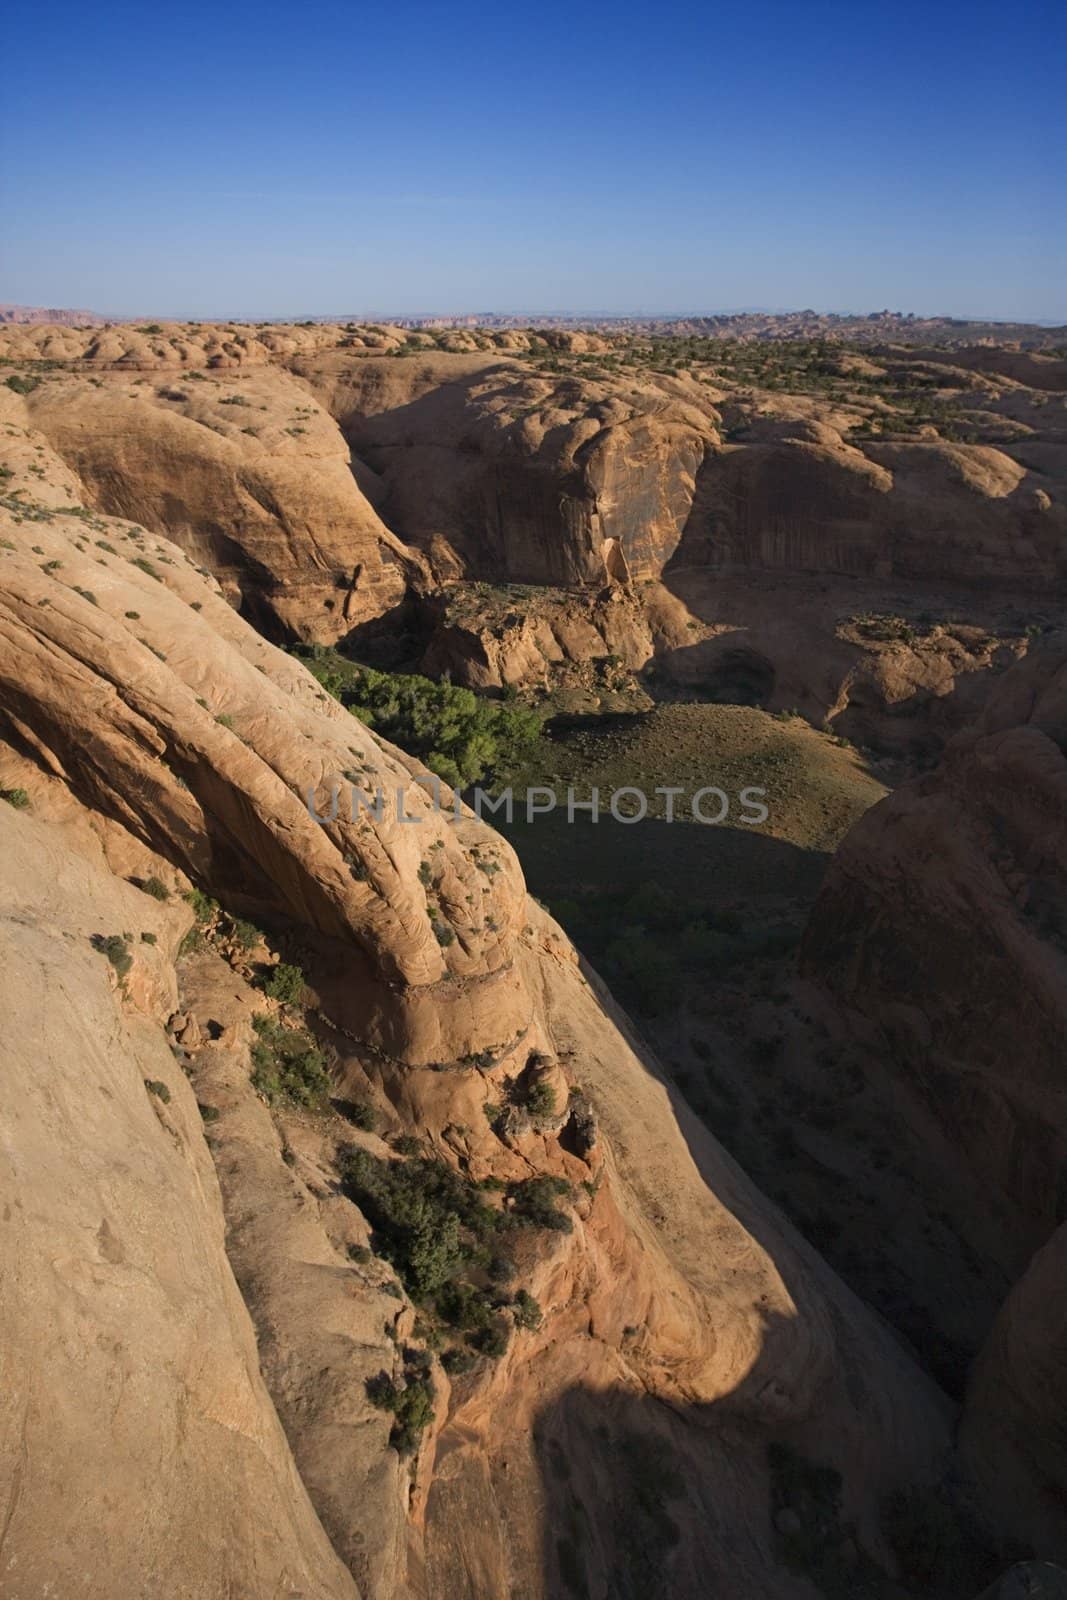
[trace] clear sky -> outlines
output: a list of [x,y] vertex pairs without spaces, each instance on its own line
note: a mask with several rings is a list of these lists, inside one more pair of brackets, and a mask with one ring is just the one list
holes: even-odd
[[0,300],[132,314],[251,316],[468,310],[670,311],[805,307],[1067,320],[1067,7],[1038,0],[732,4],[587,0],[436,4],[312,0],[303,6],[229,0],[163,5],[58,0],[12,7],[4,27],[5,86],[0,107]]

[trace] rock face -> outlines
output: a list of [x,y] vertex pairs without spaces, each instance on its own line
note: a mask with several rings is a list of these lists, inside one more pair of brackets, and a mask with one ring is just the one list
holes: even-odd
[[957,444],[941,439],[910,443],[853,442],[828,422],[759,419],[746,430],[743,441],[706,460],[693,515],[677,557],[678,565],[787,571],[970,585],[998,579],[1020,588],[1067,579],[1064,507],[1051,501],[1044,481],[1003,449],[981,444]]
[[325,394],[356,454],[370,463],[387,488],[382,512],[407,541],[428,550],[444,538],[468,576],[532,584],[582,585],[658,577],[678,545],[691,506],[696,473],[715,435],[716,414],[698,385],[682,378],[656,390],[638,383],[528,375],[514,359],[487,367],[440,356],[401,364],[323,356],[297,363],[297,370]]
[[[551,919],[528,901],[513,852],[470,813],[435,810],[404,759],[341,709],[298,664],[258,637],[175,543],[72,503],[73,478],[35,439],[36,491],[4,506],[0,534],[0,780],[4,834],[4,1195],[8,1276],[21,1291],[2,1300],[4,1585],[19,1600],[56,1586],[95,1595],[293,1595],[488,1599],[518,1586],[533,1598],[559,1593],[578,1558],[554,1533],[579,1495],[592,1533],[579,1561],[593,1593],[631,1562],[632,1516],[646,1518],[673,1595],[693,1597],[742,1570],[753,1598],[801,1595],[775,1533],[768,1437],[842,1473],[841,1513],[875,1559],[888,1562],[878,1508],[894,1485],[935,1478],[949,1438],[950,1408],[891,1337],[764,1200],[678,1100]],[[528,1251],[527,1272],[544,1318],[450,1389],[431,1352],[436,1416],[412,1465],[401,1465],[364,1384],[378,1366],[402,1381],[416,1314],[381,1259],[368,1257],[368,1223],[339,1185],[337,1119],[266,1109],[250,1081],[250,1014],[266,1002],[214,954],[178,952],[190,916],[177,891],[190,884],[278,931],[307,973],[306,1015],[331,1039],[335,1090],[372,1095],[387,1122],[477,1181],[564,1175],[574,1187],[568,1224]],[[532,1058],[558,1102],[569,1085],[577,1110],[498,1134],[485,1108]],[[387,807],[329,816],[333,783],[389,792]],[[650,1507],[640,1461],[666,1447],[683,1466]],[[306,789],[316,791],[324,824],[309,815]],[[558,1472],[561,1449],[574,1478],[566,1492]]]
[[1061,1069],[1067,1042],[1067,644],[1061,633],[1008,673],[976,727],[951,741],[937,772],[905,785],[866,815],[847,837],[830,870],[806,936],[803,957],[808,970],[858,1013],[882,1029],[897,1075],[935,1114],[970,1165],[976,1189],[992,1184],[1009,1218],[1017,1271],[1064,1217],[1063,1171],[1067,1122]]
[[302,385],[280,369],[261,367],[239,378],[207,375],[151,382],[128,371],[111,371],[93,381],[74,375],[44,384],[27,398],[28,417],[70,468],[87,503],[172,537],[197,562],[219,577],[226,595],[262,625],[284,635],[310,635],[330,642],[399,603],[420,564],[382,523],[353,478],[345,440]]
[[844,1005],[885,1073],[897,1083],[914,1125],[942,1155],[948,1182],[962,1183],[966,1199],[954,1221],[972,1260],[1016,1283],[974,1367],[963,1427],[964,1451],[983,1495],[990,1523],[1055,1561],[1067,1557],[1066,1462],[1062,1427],[1067,1330],[1063,1298],[1067,1152],[1067,827],[1067,638],[1059,633],[1007,674],[975,727],[950,741],[938,770],[906,785],[870,811],[850,833],[831,867],[804,940],[806,971]]
[[[174,1006],[173,949],[184,920],[113,875],[90,829],[45,823],[0,805],[0,847],[3,853],[0,1014],[4,1040],[2,1109],[3,1273],[0,1495],[5,1506],[0,1587],[7,1600],[27,1600],[45,1593],[200,1596],[240,1593],[356,1600],[359,1592],[321,1529],[260,1376],[254,1330],[227,1263],[219,1190],[194,1098],[152,1014]],[[120,1002],[107,960],[90,945],[90,935],[125,924],[155,934],[158,945],[141,947],[146,1011]]]
[[1060,1228],[1037,1255],[1004,1306],[974,1370],[962,1426],[962,1445],[993,1518],[1032,1548],[1057,1561],[1067,1561],[1067,1438],[1064,1431],[1067,1395],[1067,1229]]

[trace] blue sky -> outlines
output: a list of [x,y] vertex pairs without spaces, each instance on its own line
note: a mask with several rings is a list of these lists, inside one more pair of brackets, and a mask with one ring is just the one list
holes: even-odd
[[184,4],[174,8],[63,1],[15,7],[5,26],[5,93],[0,110],[0,300],[128,313],[254,316],[442,310],[711,310],[761,306],[1067,319],[1067,32],[1062,4],[911,3],[627,4],[412,4]]

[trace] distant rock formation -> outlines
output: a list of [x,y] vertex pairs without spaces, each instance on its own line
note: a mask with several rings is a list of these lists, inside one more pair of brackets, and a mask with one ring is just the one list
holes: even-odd
[[0,324],[46,324],[73,327],[99,326],[104,324],[106,319],[94,312],[81,309],[51,308],[34,307],[4,303],[0,305]]

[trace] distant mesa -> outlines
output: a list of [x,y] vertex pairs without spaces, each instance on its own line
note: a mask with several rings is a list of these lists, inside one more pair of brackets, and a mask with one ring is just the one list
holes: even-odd
[[0,303],[0,324],[50,324],[66,326],[103,326],[108,319],[95,312],[83,309],[57,308],[46,308]]

